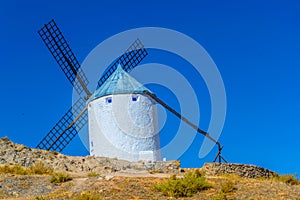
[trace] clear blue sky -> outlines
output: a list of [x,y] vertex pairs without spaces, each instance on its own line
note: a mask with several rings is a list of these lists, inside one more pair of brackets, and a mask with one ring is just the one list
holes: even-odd
[[[300,3],[296,1],[202,1],[144,1],[36,1],[12,1],[0,2],[0,16],[1,30],[0,34],[1,64],[0,70],[1,104],[0,136],[7,136],[15,142],[34,147],[71,105],[72,88],[37,34],[37,30],[45,23],[54,18],[58,24],[80,62],[82,62],[89,52],[102,41],[115,34],[133,28],[151,26],[170,28],[181,32],[193,38],[203,46],[214,60],[222,76],[226,88],[227,100],[227,114],[224,128],[220,140],[225,145],[223,154],[229,162],[249,163],[269,168],[282,173],[300,173],[299,149],[300,133],[300,96],[299,92],[300,80],[300,63],[299,59],[300,47]],[[181,158],[184,167],[195,167],[213,159],[216,150],[203,159],[198,159],[199,147],[204,137],[199,134],[190,148]],[[83,155],[87,154],[77,137],[63,153],[74,155]],[[209,105],[200,114],[204,122],[199,126],[206,129],[210,118],[209,97],[205,97],[202,103]],[[176,118],[168,126],[176,125]]]

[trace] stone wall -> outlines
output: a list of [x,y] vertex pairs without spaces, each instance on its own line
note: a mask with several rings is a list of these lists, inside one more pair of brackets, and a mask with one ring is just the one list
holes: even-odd
[[241,164],[227,163],[205,163],[202,169],[205,170],[207,176],[214,176],[228,174],[232,174],[247,178],[258,178],[262,177],[269,178],[273,177],[277,175],[278,174],[274,172],[264,168],[252,165]]

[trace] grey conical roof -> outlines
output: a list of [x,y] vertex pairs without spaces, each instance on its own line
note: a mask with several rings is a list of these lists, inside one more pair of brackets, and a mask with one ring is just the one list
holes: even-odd
[[131,76],[126,72],[125,72],[120,64],[119,64],[117,68],[104,83],[103,83],[101,87],[97,89],[89,99],[88,102],[100,97],[113,94],[136,93],[142,93],[146,90],[151,91],[148,89]]

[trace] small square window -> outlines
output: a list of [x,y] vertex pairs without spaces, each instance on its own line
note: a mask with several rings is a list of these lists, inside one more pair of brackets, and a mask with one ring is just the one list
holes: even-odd
[[110,97],[106,98],[106,103],[112,103],[112,99],[113,98]]
[[138,101],[138,97],[139,96],[136,95],[132,96],[132,101]]

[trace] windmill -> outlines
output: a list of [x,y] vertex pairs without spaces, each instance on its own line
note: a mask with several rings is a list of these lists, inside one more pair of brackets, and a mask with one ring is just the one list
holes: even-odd
[[[40,142],[37,146],[37,148],[61,152],[71,141],[84,126],[89,122],[89,131],[91,135],[95,135],[99,134],[92,129],[93,125],[88,119],[88,112],[90,114],[91,99],[95,101],[95,93],[103,88],[109,79],[118,73],[125,76],[143,60],[148,54],[140,40],[136,39],[123,55],[110,65],[98,82],[98,89],[93,93],[86,88],[89,82],[84,72],[80,69],[80,65],[54,20],[52,20],[44,25],[38,32],[44,42],[62,70],[76,91],[81,96]],[[152,108],[151,102],[155,102],[160,104],[172,113],[185,122],[197,131],[215,143],[218,147],[218,153],[215,158],[214,162],[218,159],[219,162],[223,161],[227,162],[221,154],[223,146],[206,132],[202,130],[169,106],[146,88],[142,87],[139,87],[139,92],[136,92],[136,87],[129,91],[129,96],[127,92],[122,91],[117,94],[125,94],[128,98],[131,95],[138,94],[146,98],[150,105],[151,109],[155,110],[155,107]],[[151,138],[152,144],[148,148],[159,147],[159,140],[154,134]],[[106,93],[108,94],[98,96],[99,99],[105,99],[106,103],[112,103],[111,99],[105,97],[116,93]],[[152,158],[149,160],[160,160],[160,154],[159,150],[157,154],[152,154]],[[92,140],[90,153],[95,155],[99,155],[99,151],[95,154],[93,152],[95,148]],[[119,158],[123,158],[132,161],[136,161],[137,158],[129,158],[125,156]],[[132,101],[136,101],[138,97],[132,97]],[[147,140],[142,140],[139,142],[150,142]],[[104,144],[103,141],[100,146]]]

